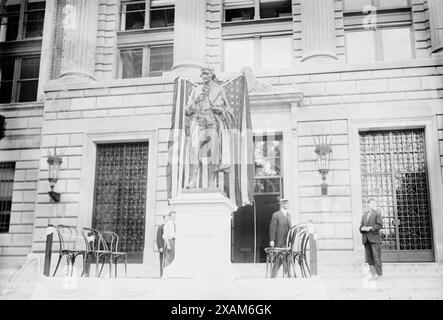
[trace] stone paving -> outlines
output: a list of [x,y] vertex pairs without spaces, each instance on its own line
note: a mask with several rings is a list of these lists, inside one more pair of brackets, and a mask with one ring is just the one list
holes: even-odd
[[[263,279],[265,269],[264,265],[244,265],[239,267],[242,279],[236,280],[228,285],[215,284],[218,288],[211,291],[214,298],[229,299],[298,299],[367,300],[396,300],[400,299],[427,300],[437,299],[443,301],[443,264],[411,264],[385,264],[383,279],[376,281],[369,281],[367,269],[364,265],[332,265],[319,267],[320,276],[310,281],[316,286],[316,290],[307,291],[303,294],[300,290],[287,291],[288,287],[296,286],[297,280],[304,285],[310,283],[305,279]],[[183,299],[190,296],[185,294],[184,287],[193,287],[193,298],[198,299],[207,299],[208,296],[203,282],[199,280],[185,280],[179,281],[171,279],[163,280],[152,278],[134,278],[115,280],[90,278],[89,280],[82,278],[81,282],[89,282],[98,284],[103,287],[111,283],[122,288],[132,281],[158,286],[158,292],[143,293],[143,285],[139,293],[133,298],[144,299],[161,299],[167,297],[160,292],[170,291],[171,286],[178,288],[182,295],[177,295],[176,299]],[[40,277],[33,271],[25,272],[20,278],[15,289],[2,299],[30,299],[36,288]],[[0,294],[5,289],[6,281],[12,270],[0,269]],[[266,295],[267,290],[275,290],[275,286],[286,288],[281,295]],[[57,279],[61,286],[68,281],[60,275]],[[119,297],[125,299],[124,295]]]

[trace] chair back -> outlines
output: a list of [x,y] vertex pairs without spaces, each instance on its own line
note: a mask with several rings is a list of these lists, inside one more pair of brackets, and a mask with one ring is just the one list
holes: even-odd
[[299,224],[292,227],[288,233],[287,242],[287,246],[290,247],[292,252],[297,252],[302,254],[306,254],[306,251],[310,235],[307,228],[307,225],[303,224]]
[[103,238],[101,233],[97,230],[92,228],[82,228],[81,231],[85,244],[87,253],[88,252],[93,251],[109,251],[106,243]]
[[60,252],[65,251],[72,251],[79,250],[80,248],[79,244],[77,243],[79,239],[79,236],[77,227],[73,226],[63,225],[58,225],[54,227],[56,228],[59,241],[59,250]]
[[118,234],[110,231],[104,231],[106,232],[102,232],[102,235],[103,239],[107,245],[109,250],[114,253],[118,252],[119,248],[119,238]]

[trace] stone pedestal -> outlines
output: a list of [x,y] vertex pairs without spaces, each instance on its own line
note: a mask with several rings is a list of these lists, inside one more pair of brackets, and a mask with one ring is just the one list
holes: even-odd
[[201,278],[224,279],[235,279],[240,276],[231,262],[231,215],[237,208],[234,203],[220,192],[205,192],[203,190],[183,193],[169,201],[176,213],[176,223],[175,260],[163,271],[166,278]]

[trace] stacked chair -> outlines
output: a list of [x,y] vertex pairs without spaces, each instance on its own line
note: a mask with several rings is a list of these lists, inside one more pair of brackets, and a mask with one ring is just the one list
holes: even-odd
[[[96,276],[100,277],[106,262],[108,263],[109,269],[109,277],[112,277],[112,264],[114,264],[115,272],[115,277],[117,277],[117,264],[120,259],[124,261],[125,267],[125,274],[127,277],[127,253],[119,250],[120,237],[116,233],[109,231],[101,232],[92,228],[84,228],[80,229],[81,237],[76,226],[57,225],[56,228],[59,241],[59,256],[56,268],[53,275],[55,276],[63,257],[66,256],[68,269],[71,268],[70,274],[73,275],[75,261],[78,256],[82,256],[83,260],[83,270],[81,274],[89,277],[90,271],[90,264],[95,262],[96,268]],[[83,245],[79,244],[83,241]],[[101,268],[99,266],[101,261]]]

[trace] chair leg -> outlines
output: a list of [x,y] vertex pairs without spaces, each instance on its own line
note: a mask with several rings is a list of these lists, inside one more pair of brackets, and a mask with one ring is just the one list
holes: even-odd
[[71,278],[73,275],[75,260],[76,256],[74,255],[72,255],[71,258]]
[[70,260],[70,255],[68,254],[67,256],[66,254],[67,266],[66,274],[69,274],[70,270],[69,270],[71,259]]
[[306,268],[310,276],[311,272],[309,266],[307,262],[306,256],[304,260]]
[[88,260],[89,256],[89,254],[85,253],[84,258],[84,269],[82,275],[83,277],[83,273],[86,277],[90,277],[90,261]]
[[94,255],[96,256],[96,277],[99,277],[99,261],[100,255],[98,254]]
[[127,277],[127,255],[125,255],[125,277]]
[[82,258],[83,262],[83,267],[82,272],[80,277],[84,277],[83,276],[85,272],[85,254],[81,254],[83,255],[83,260]]
[[116,269],[118,269],[117,262],[118,258],[115,258],[114,261],[115,274],[115,278],[117,278],[117,274],[118,270]]
[[300,269],[302,273],[302,277],[306,278],[306,273],[304,268],[303,259],[301,256],[299,259],[299,263]]
[[112,257],[113,256],[109,255],[109,265],[108,263],[109,267],[109,278],[113,277],[112,276]]
[[[100,277],[104,267],[104,265],[106,261],[106,255],[102,255],[103,259],[102,265],[101,266],[99,274],[98,272],[98,277]],[[97,265],[98,267],[99,259],[100,259],[100,255],[99,255],[97,260],[98,262],[97,261]]]
[[55,276],[61,261],[62,257],[62,256],[60,253],[56,267],[54,272],[53,277]]

